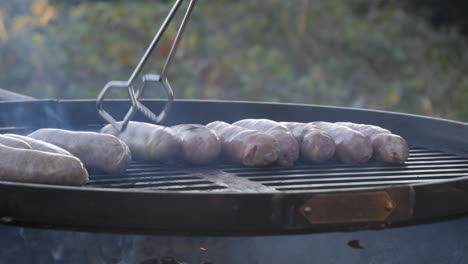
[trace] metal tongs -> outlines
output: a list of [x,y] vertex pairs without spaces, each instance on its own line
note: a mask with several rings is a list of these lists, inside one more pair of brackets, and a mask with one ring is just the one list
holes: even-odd
[[[143,67],[164,33],[171,22],[175,14],[184,0],[176,0],[176,1],[163,23],[130,77],[127,81],[111,81],[106,84],[101,91],[97,99],[97,107],[98,113],[116,129],[121,132],[125,130],[129,122],[133,117],[137,110],[141,111],[147,118],[156,123],[162,122],[166,119],[173,102],[174,98],[172,89],[167,78],[168,69],[179,43],[187,22],[197,0],[191,0],[177,32],[166,60],[160,75],[154,74],[145,74],[142,78],[142,82],[135,93],[133,86],[136,78],[140,74]],[[123,120],[120,124],[103,108],[104,99],[107,92],[115,88],[127,88],[132,105],[125,116]],[[161,83],[168,98],[167,103],[159,115],[155,115],[153,112],[140,102],[140,99],[143,94],[146,87],[149,82]]]

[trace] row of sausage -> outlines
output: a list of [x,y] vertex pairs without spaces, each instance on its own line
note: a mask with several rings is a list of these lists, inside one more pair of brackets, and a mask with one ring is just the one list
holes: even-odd
[[332,159],[351,164],[367,162],[370,158],[392,163],[403,163],[408,159],[409,149],[407,143],[401,136],[396,135],[385,129],[375,126],[342,122],[338,123],[318,122],[307,123],[287,122],[277,122],[265,119],[246,119],[230,124],[220,121],[211,122],[205,126],[197,124],[185,124],[169,127],[139,122],[130,122],[124,132],[120,133],[110,125],[103,127],[101,133],[73,131],[45,128],[36,131],[27,136],[8,134],[0,136],[0,180],[67,185],[83,185],[89,180],[87,169],[95,169],[105,173],[117,175],[124,174],[132,158],[157,163],[169,160],[185,160],[191,163],[201,165],[212,163],[221,156],[233,162],[247,166],[266,166],[272,164],[283,166],[293,166],[298,159],[313,162],[322,162]]
[[105,126],[100,132],[114,135],[123,140],[129,147],[134,158],[155,162],[160,162],[178,157],[195,164],[207,164],[216,160],[220,154],[232,161],[247,166],[264,166],[276,163],[282,166],[292,166],[299,158],[311,162],[323,162],[333,158],[345,163],[353,164],[366,162],[373,157],[379,160],[392,163],[403,163],[408,159],[409,149],[407,142],[400,136],[393,134],[388,130],[375,126],[344,122],[335,123],[323,122],[302,123],[294,122],[277,122],[265,119],[245,119],[231,124],[220,121],[211,122],[205,126],[194,124],[186,124],[170,127],[165,127],[139,122],[130,122],[126,130],[121,134],[110,125]]

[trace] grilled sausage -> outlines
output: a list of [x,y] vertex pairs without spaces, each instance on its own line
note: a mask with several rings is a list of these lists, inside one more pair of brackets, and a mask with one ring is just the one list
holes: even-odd
[[368,161],[372,156],[373,151],[371,141],[361,133],[347,127],[327,122],[314,122],[310,123],[316,126],[334,139],[336,146],[336,157],[342,162],[351,164],[360,163],[364,163]]
[[234,126],[221,121],[215,121],[207,125],[207,127],[215,131],[219,137],[222,145],[222,152],[226,157],[235,162],[240,163],[246,166],[265,166],[271,164],[277,160],[280,152],[279,145],[275,138],[262,132],[256,130],[246,129],[238,126]]
[[124,174],[130,162],[131,158],[130,150],[125,143],[116,137],[109,135],[92,132],[82,132],[57,129],[40,129],[28,135],[29,137],[50,143],[66,150],[81,160],[88,169],[97,169],[109,174]]
[[360,132],[369,139],[372,143],[374,154],[374,158],[385,162],[401,164],[405,162],[408,158],[409,154],[409,147],[405,139],[398,135],[392,134],[390,131],[380,127],[372,125],[358,124],[347,122],[339,122],[335,124],[337,124],[345,126]]
[[160,162],[168,160],[174,157],[180,150],[180,144],[174,132],[171,128],[147,123],[130,121],[124,132],[120,133],[111,125],[107,125],[101,129],[101,133],[111,134],[118,137],[128,145],[134,158],[154,162]]
[[16,139],[21,140],[29,144],[33,150],[37,150],[52,153],[60,154],[64,155],[73,156],[70,152],[66,151],[66,150],[47,142],[35,139],[30,137],[14,134],[5,134],[5,136]]
[[6,146],[0,144],[0,180],[5,181],[9,181],[31,183],[66,185],[84,185],[88,180],[88,173],[79,159],[75,157],[27,149],[19,149]]
[[277,122],[271,120],[265,119],[245,119],[237,122],[233,123],[233,125],[242,127],[261,131],[276,138],[279,144],[280,150],[280,155],[277,162],[282,166],[292,166],[299,156],[300,149],[299,144],[295,138],[291,133],[287,127]]
[[219,139],[215,132],[205,126],[196,124],[184,124],[180,125],[174,126],[171,127],[175,133],[181,145],[181,154],[184,159],[194,164],[207,164],[217,159],[221,151],[221,144]]
[[0,135],[0,144],[10,147],[24,149],[32,149],[32,147],[26,142],[22,140],[14,138],[9,137],[5,135]]
[[285,125],[291,132],[294,136],[298,142],[300,146],[300,153],[302,158],[314,162],[321,162],[329,160],[334,155],[335,151],[335,143],[331,137],[316,127],[310,124],[294,122],[281,122],[281,124]]

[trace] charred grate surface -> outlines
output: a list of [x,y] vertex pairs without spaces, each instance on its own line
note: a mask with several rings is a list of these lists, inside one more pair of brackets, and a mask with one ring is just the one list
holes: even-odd
[[132,163],[128,170],[126,175],[120,176],[105,175],[91,172],[90,181],[86,187],[163,190],[169,191],[228,192],[262,192],[324,190],[331,191],[342,189],[384,186],[391,185],[419,183],[452,179],[459,177],[468,176],[468,159],[463,157],[423,148],[411,147],[409,160],[403,165],[395,165],[374,161],[358,165],[350,165],[332,162],[321,164],[300,163],[290,168],[279,167],[255,168],[242,167],[226,163],[208,167],[199,167],[170,164],[158,165],[136,162]]

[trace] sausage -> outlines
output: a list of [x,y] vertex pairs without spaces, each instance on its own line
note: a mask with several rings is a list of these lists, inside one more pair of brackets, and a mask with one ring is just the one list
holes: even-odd
[[125,142],[129,147],[134,158],[152,162],[160,162],[168,160],[174,157],[180,150],[180,143],[177,138],[174,131],[170,128],[162,126],[147,123],[131,121],[128,124],[127,128],[121,133],[116,130],[112,125],[107,125],[101,129],[101,133],[110,134],[116,136]]
[[84,185],[89,179],[88,173],[83,164],[78,158],[59,154],[50,153],[34,150],[13,148],[0,144],[0,180],[5,181],[9,181],[31,183],[64,185]]
[[5,135],[0,135],[0,144],[10,147],[24,149],[32,149],[32,147],[26,142],[22,140],[14,138],[9,137]]
[[372,143],[374,154],[374,158],[385,162],[401,164],[407,160],[409,156],[409,147],[405,139],[398,135],[392,133],[388,130],[377,126],[372,125],[358,124],[347,122],[339,122],[335,124],[337,124],[345,126],[358,131],[368,138]]
[[280,148],[280,155],[277,162],[282,166],[292,166],[299,157],[299,153],[300,149],[299,144],[295,138],[291,133],[287,127],[277,122],[271,120],[265,119],[245,119],[235,122],[233,125],[239,126],[250,129],[258,130],[263,132],[276,138],[279,144]]
[[335,141],[336,147],[335,155],[341,162],[350,164],[363,163],[367,162],[371,158],[373,153],[373,149],[370,140],[361,133],[347,127],[327,122],[313,122],[310,124],[314,125],[329,135]]
[[266,166],[271,164],[278,159],[280,151],[279,144],[275,138],[262,132],[256,130],[246,129],[238,126],[234,126],[222,121],[216,121],[205,125],[210,129],[214,130],[220,139],[222,147],[222,152],[226,157],[235,162],[240,163],[246,166]]
[[207,164],[217,159],[221,151],[221,144],[219,139],[215,132],[205,126],[196,124],[184,124],[180,125],[174,126],[171,127],[175,133],[181,145],[181,153],[183,158],[191,163],[200,165],[203,164]]
[[5,134],[5,136],[16,139],[21,140],[29,144],[33,150],[37,150],[47,152],[65,155],[69,156],[73,156],[72,154],[64,149],[47,142],[35,139],[30,137],[14,134]]
[[104,172],[110,174],[120,175],[124,174],[130,162],[131,158],[130,150],[126,144],[115,136],[91,132],[82,132],[57,129],[48,129],[40,129],[28,135],[29,137],[50,143],[68,151],[76,157],[79,158],[88,169],[96,169]]
[[333,139],[328,135],[314,126],[310,124],[294,122],[279,122],[288,128],[294,136],[298,142],[300,146],[300,154],[303,159],[308,160],[314,162],[323,162],[328,160],[334,156],[335,150],[335,143]]

